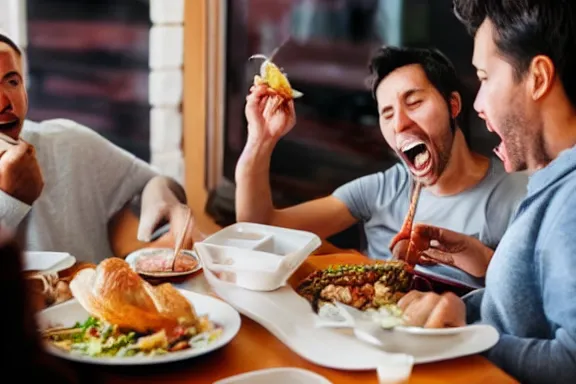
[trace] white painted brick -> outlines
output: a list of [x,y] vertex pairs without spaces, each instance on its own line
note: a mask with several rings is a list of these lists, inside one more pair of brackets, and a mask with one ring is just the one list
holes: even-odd
[[24,48],[28,45],[26,7],[26,1],[16,0],[1,0],[0,4],[2,11],[0,14],[0,28],[17,44],[22,48]]
[[171,151],[173,152],[159,153],[152,153],[151,158],[151,165],[157,169],[164,175],[168,176],[173,178],[180,183],[183,184],[184,180],[184,162],[183,155],[181,151]]
[[152,152],[159,153],[177,151],[181,149],[182,139],[182,115],[177,108],[152,108],[150,112],[150,147]]
[[182,70],[178,69],[172,70],[151,70],[149,77],[149,101],[150,105],[158,107],[177,107],[182,103],[183,87],[183,75]]
[[[184,8],[185,0],[150,0],[150,20],[154,23],[184,23]],[[201,1],[199,0],[187,0],[190,1]]]
[[155,69],[165,69],[180,68],[183,66],[184,48],[184,30],[182,25],[159,25],[154,26],[150,29],[149,44],[149,67]]

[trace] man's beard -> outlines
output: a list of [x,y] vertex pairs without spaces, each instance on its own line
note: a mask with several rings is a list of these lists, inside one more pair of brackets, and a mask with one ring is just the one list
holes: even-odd
[[447,167],[451,157],[452,147],[454,143],[456,128],[456,124],[455,119],[451,118],[450,117],[448,129],[444,130],[444,134],[431,144],[435,147],[434,149],[438,155],[438,163],[436,169],[437,176],[439,179]]
[[544,138],[542,132],[542,124],[536,121],[530,121],[523,112],[519,112],[520,108],[513,108],[517,111],[512,111],[504,117],[499,127],[499,131],[506,148],[508,162],[510,163],[513,171],[522,171],[528,169],[529,158],[536,164],[548,164],[551,160],[546,150]]

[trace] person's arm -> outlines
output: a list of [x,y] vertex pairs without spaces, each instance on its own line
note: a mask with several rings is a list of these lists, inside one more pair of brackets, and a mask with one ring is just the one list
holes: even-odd
[[271,156],[275,146],[280,139],[294,127],[296,120],[293,102],[279,99],[270,89],[265,86],[251,87],[251,92],[247,99],[245,110],[248,126],[248,140],[237,164],[235,173],[236,185],[236,218],[238,222],[252,222],[310,231],[323,238],[328,237],[345,229],[354,224],[356,220],[350,213],[344,203],[332,196],[326,197],[281,210],[275,209],[272,199],[269,177]]
[[4,227],[13,231],[17,229],[21,222],[31,209],[31,206],[19,200],[0,190],[0,224]]
[[[156,176],[147,183],[141,195],[141,207],[140,220],[137,237],[139,241],[148,242],[153,241],[152,236],[157,229],[164,224],[168,224],[167,232],[175,239],[184,226],[187,214],[189,210],[185,192],[182,186],[174,180],[165,176]],[[185,241],[186,246],[192,247],[194,233],[189,226]]]
[[527,190],[528,176],[523,173],[514,173],[510,174],[506,174],[490,193],[486,206],[485,213],[485,225],[480,236],[480,241],[490,248],[495,249],[516,215],[519,205],[526,195]]
[[269,178],[271,154],[274,146],[273,142],[255,143],[247,142],[236,168],[236,215],[239,222],[252,222],[309,231],[314,233],[322,238],[326,238],[347,228],[357,222],[343,202],[333,196],[324,197],[284,209],[275,209],[272,199]]
[[472,324],[480,322],[481,318],[481,305],[485,289],[481,288],[473,291],[463,296],[462,299],[466,306],[466,324]]
[[574,233],[576,226],[576,202],[571,195],[566,197],[563,201],[547,207],[550,213],[540,226],[548,231],[541,234],[543,240],[537,245],[534,270],[538,271],[535,284],[541,285],[542,296],[534,299],[542,301],[546,318],[550,324],[554,324],[557,328],[554,339],[539,339],[506,335],[502,335],[497,345],[488,352],[489,358],[524,383],[574,383],[576,376],[576,300],[576,274],[574,274],[574,257],[576,253],[576,237]]
[[21,139],[19,143],[0,153],[0,223],[11,230],[15,231],[30,210],[33,204],[39,197],[44,186],[44,182],[41,170],[36,157],[36,152],[34,147]]

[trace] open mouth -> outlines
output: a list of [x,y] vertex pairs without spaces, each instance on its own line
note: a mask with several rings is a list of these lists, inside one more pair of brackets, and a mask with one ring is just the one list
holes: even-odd
[[412,172],[415,176],[420,177],[424,176],[430,171],[432,164],[432,158],[431,154],[424,142],[416,142],[404,146],[401,150]]
[[19,126],[19,120],[15,120],[7,122],[1,123],[0,124],[0,133],[2,133],[10,137],[14,138],[15,133],[16,134],[15,130],[17,130]]

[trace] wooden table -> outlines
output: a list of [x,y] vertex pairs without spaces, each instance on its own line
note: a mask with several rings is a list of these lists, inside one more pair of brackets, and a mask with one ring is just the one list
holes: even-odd
[[[324,368],[308,362],[294,353],[274,336],[257,323],[242,315],[242,325],[238,334],[230,343],[219,350],[203,356],[174,364],[142,367],[111,368],[83,366],[81,370],[83,375],[99,382],[115,384],[148,383],[212,383],[216,380],[250,371],[275,367],[298,367],[317,372],[335,383],[352,383],[359,384],[377,383],[376,371],[366,372],[348,372]],[[409,382],[427,384],[456,383],[495,383],[502,384],[518,383],[481,356],[471,356],[452,360],[415,366]],[[358,253],[346,253],[311,256],[291,279],[291,283],[295,283],[315,269],[338,263],[357,263],[370,261]]]

